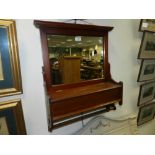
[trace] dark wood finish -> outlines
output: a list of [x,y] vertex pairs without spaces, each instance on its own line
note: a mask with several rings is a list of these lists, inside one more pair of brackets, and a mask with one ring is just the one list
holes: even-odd
[[[44,74],[44,78],[46,83],[47,89],[47,91],[51,89],[53,87],[58,87],[56,86],[51,85],[52,77],[49,75],[51,75],[49,58],[48,55],[48,45],[46,37],[47,34],[60,35],[69,35],[94,36],[99,36],[104,37],[104,43],[103,41],[104,49],[104,65],[103,67],[105,71],[104,76],[105,77],[104,80],[109,80],[110,78],[110,71],[108,61],[108,32],[112,30],[113,28],[114,27],[99,26],[91,25],[75,24],[61,23],[55,22],[39,21],[35,20],[34,23],[36,26],[40,28],[41,41],[42,45],[43,55],[43,59],[45,70],[44,68],[45,73]],[[92,80],[89,81],[86,81],[80,82],[76,84],[70,84],[74,86],[75,86],[82,83],[91,84]],[[58,89],[61,89],[61,85],[60,86],[59,84]],[[63,84],[62,87],[64,87]],[[99,81],[100,83],[100,80]]]
[[51,31],[51,28],[56,30],[57,31],[59,32],[57,33],[62,33],[58,31],[60,30],[59,29],[71,30],[74,29],[78,30],[77,34],[78,33],[79,35],[79,30],[84,31],[84,30],[89,31],[92,33],[94,31],[98,32],[100,36],[101,35],[102,35],[103,32],[107,32],[112,30],[114,28],[112,27],[104,26],[88,25],[79,24],[65,23],[56,22],[44,21],[35,20],[34,23],[35,25],[41,29],[45,29],[50,28]]
[[[40,21],[34,21],[34,24],[40,29],[42,48],[43,52],[44,70],[44,79],[46,83],[47,93],[49,97],[49,106],[48,104],[50,114],[49,115],[49,131],[52,131],[52,129],[68,124],[72,123],[81,119],[87,118],[105,111],[115,110],[116,108],[114,104],[118,102],[122,106],[123,82],[118,83],[112,80],[110,72],[110,65],[108,62],[108,32],[114,28],[112,27],[100,26],[90,25],[72,24],[52,22]],[[52,78],[50,73],[50,69],[48,53],[48,46],[46,36],[50,34],[53,35],[62,35],[93,36],[99,36],[104,38],[103,44],[104,48],[103,54],[104,60],[104,64],[103,68],[104,72],[104,78],[85,81],[69,84],[53,85],[51,84]]]
[[72,119],[67,119],[66,121],[62,121],[54,123],[54,124],[53,126],[49,126],[49,131],[53,131],[51,130],[54,129],[65,126],[66,125],[76,122],[81,120],[82,121],[85,119],[92,117],[96,115],[97,115],[107,112],[111,110],[116,110],[116,108],[114,104],[112,104],[102,107],[102,109],[95,109],[97,110],[93,112],[89,111],[88,113],[81,113],[81,115],[79,115],[76,117],[70,118]]
[[[121,100],[121,96],[120,91],[121,91],[121,87],[117,85],[114,87],[113,85],[111,88],[109,87],[104,88],[104,84],[98,84],[102,87],[103,87],[102,89],[95,85],[93,91],[93,86],[88,86],[90,89],[86,91],[85,89],[82,94],[82,88],[79,89],[79,91],[76,87],[76,94],[78,94],[71,97],[71,96],[67,94],[68,96],[65,98],[56,100],[56,101],[51,99],[53,116],[53,120],[56,121],[63,118],[71,116],[74,114],[78,115],[79,114],[82,112],[86,112],[91,109],[96,109],[103,106],[113,102],[118,102]],[[71,94],[71,90],[66,90],[64,91],[69,91]],[[84,89],[87,87],[86,85],[86,87],[84,87]],[[73,91],[75,91],[74,89]],[[80,96],[77,96],[78,95]]]

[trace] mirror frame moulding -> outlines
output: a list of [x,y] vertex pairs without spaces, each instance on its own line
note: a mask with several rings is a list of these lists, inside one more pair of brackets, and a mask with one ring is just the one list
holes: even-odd
[[[56,89],[57,90],[65,88],[66,86],[73,87],[79,85],[86,85],[96,83],[103,81],[107,81],[111,80],[110,70],[110,66],[108,60],[108,32],[112,30],[114,28],[112,27],[103,26],[89,25],[79,24],[63,23],[55,22],[41,21],[35,20],[34,22],[35,26],[39,28],[40,30],[41,39],[42,49],[44,53],[43,55],[44,69],[44,79],[46,83],[46,85],[47,91],[52,89]],[[49,75],[51,74],[49,58],[48,53],[48,49],[47,34],[54,35],[67,35],[74,36],[72,35],[79,36],[90,36],[103,37],[103,46],[104,48],[103,53],[104,63],[103,67],[104,73],[104,79],[102,78],[98,79],[94,79],[85,81],[81,81],[77,83],[66,84],[56,85],[52,85],[52,77]]]

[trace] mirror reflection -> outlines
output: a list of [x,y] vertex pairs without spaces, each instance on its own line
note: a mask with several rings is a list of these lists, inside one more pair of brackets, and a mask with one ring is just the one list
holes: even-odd
[[77,83],[82,81],[95,79],[104,78],[103,71],[103,38],[101,37],[76,36],[71,36],[53,35],[47,35],[48,45],[49,51],[49,55],[51,70],[52,81],[52,85],[67,84],[73,83]]

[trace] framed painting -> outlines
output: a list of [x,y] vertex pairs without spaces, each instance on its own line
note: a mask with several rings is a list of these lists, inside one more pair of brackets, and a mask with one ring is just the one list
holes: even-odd
[[155,19],[142,19],[140,22],[139,31],[144,31],[155,32]]
[[144,59],[155,58],[155,34],[153,33],[148,32],[144,32],[143,35],[140,48],[138,56],[138,58]]
[[22,93],[22,86],[21,77],[19,60],[18,47],[16,33],[15,21],[13,20],[0,20],[0,97],[1,97],[18,94]]
[[12,100],[14,101],[9,101],[0,103],[0,135],[25,135],[26,133],[25,125],[21,102],[20,100]]
[[153,119],[155,115],[155,102],[151,102],[153,103],[150,103],[141,107],[140,107],[137,120],[137,125],[139,126]]
[[155,81],[150,82],[145,84],[143,84],[140,86],[140,90],[138,100],[138,104],[137,105],[139,106],[154,99],[155,95]]
[[149,59],[145,60],[142,60],[140,69],[138,77],[138,80],[137,81],[139,82],[151,80],[155,79],[155,59]]

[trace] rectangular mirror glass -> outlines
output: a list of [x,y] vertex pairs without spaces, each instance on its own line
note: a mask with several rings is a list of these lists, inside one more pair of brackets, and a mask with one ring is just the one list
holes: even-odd
[[52,85],[68,84],[81,82],[83,81],[97,79],[104,78],[103,63],[104,58],[103,57],[103,37],[80,36],[75,36],[53,35],[47,35],[47,37],[49,56],[52,81],[51,80]]

